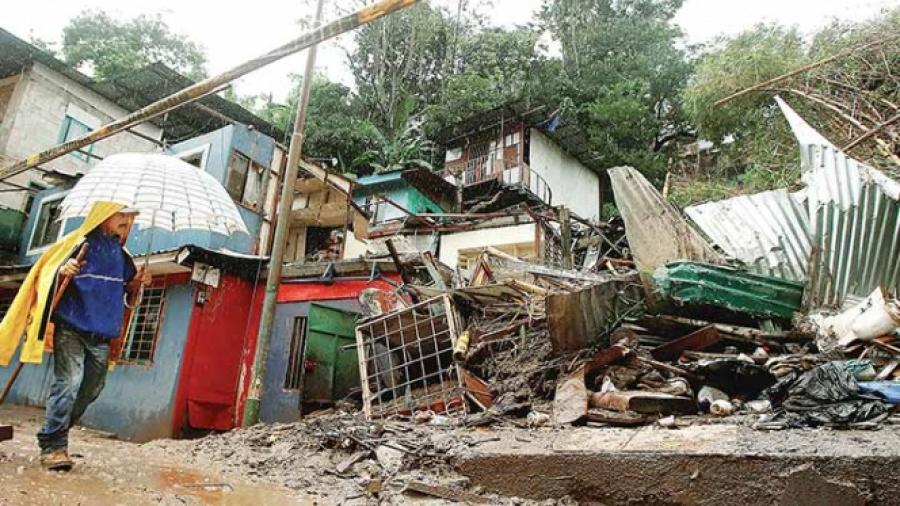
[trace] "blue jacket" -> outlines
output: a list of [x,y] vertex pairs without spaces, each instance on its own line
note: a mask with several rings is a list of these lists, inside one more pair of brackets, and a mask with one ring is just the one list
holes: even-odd
[[126,284],[134,278],[136,271],[133,263],[127,252],[121,246],[117,237],[104,235],[99,229],[95,229],[86,238],[88,248],[86,252],[84,265],[78,274],[73,278],[57,306],[54,316],[64,323],[84,332],[96,334],[109,340],[119,336],[124,316]]

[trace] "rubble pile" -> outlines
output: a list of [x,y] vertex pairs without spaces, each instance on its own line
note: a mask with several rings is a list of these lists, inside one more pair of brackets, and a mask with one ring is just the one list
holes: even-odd
[[386,504],[403,504],[411,495],[437,497],[441,494],[475,503],[503,503],[499,498],[477,495],[478,490],[469,491],[466,481],[452,470],[450,463],[455,455],[483,442],[487,437],[452,430],[446,417],[433,414],[426,418],[419,416],[417,423],[397,420],[369,422],[357,411],[327,410],[309,417],[302,422],[286,424],[259,425],[193,441],[162,441],[154,442],[194,463],[215,462],[235,474],[282,484],[310,495],[320,495],[328,504],[366,504],[376,499]]
[[[871,426],[886,418],[893,405],[877,392],[894,392],[882,384],[863,381],[892,379],[898,365],[893,338],[862,331],[841,348],[823,349],[823,333],[862,327],[843,315],[797,319],[802,303],[802,283],[755,274],[725,265],[683,260],[665,262],[649,277],[624,267],[630,259],[604,262],[601,270],[577,270],[525,261],[488,247],[466,275],[455,279],[434,274],[432,283],[406,284],[392,307],[384,306],[359,324],[361,364],[370,372],[363,383],[363,410],[369,419],[416,419],[426,413],[446,413],[455,425],[513,424],[518,426],[588,424],[595,426],[632,426],[655,422],[675,426],[674,417],[735,417],[733,421],[764,429],[810,426]],[[873,304],[893,308],[880,291],[851,310],[881,333],[893,329],[871,315]],[[867,336],[874,340],[863,346],[858,338]]]

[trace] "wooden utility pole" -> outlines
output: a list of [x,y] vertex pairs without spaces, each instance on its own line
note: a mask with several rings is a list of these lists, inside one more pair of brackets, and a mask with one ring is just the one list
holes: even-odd
[[384,0],[307,32],[290,42],[258,57],[243,63],[218,75],[203,80],[128,115],[98,128],[82,136],[39,153],[29,156],[25,159],[0,170],[0,181],[4,180],[133,127],[197,99],[250,72],[326,40],[381,18],[391,13],[414,4],[418,0]]
[[[266,374],[268,353],[270,348],[271,338],[277,301],[277,290],[280,283],[284,254],[291,218],[297,175],[301,159],[309,96],[314,73],[317,45],[312,45],[308,52],[299,102],[289,146],[287,166],[284,175],[274,237],[274,241],[269,264],[265,294],[259,326],[254,359],[248,396],[244,407],[243,426],[249,426],[258,422],[261,393]],[[320,24],[323,5],[323,0],[318,0],[315,18],[316,27]]]
[[558,210],[558,215],[560,224],[561,246],[561,251],[563,267],[567,269],[573,269],[572,242],[572,234],[570,212],[568,208],[562,205]]

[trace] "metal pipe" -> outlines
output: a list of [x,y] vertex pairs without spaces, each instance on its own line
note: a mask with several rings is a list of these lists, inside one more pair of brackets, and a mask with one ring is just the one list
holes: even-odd
[[192,100],[257,69],[348,31],[376,20],[402,8],[415,4],[417,0],[382,0],[382,1],[331,22],[322,27],[311,30],[282,46],[215,76],[203,80],[115,121],[102,126],[85,135],[31,156],[22,161],[0,170],[0,180],[4,180],[38,165],[60,157],[75,150],[80,149],[177,108]]

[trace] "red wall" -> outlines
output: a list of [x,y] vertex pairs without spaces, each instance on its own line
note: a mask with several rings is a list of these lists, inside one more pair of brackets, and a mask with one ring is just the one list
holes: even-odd
[[[284,283],[279,286],[277,297],[278,303],[284,303],[344,299],[355,299],[361,291],[367,288],[376,288],[384,290],[393,290],[394,286],[382,280],[377,279],[370,282],[366,280],[358,280],[342,281],[338,278],[332,284],[320,283],[304,283],[292,284]],[[386,278],[399,283],[400,279],[399,275],[391,273],[382,275]]]
[[243,402],[237,395],[246,389],[239,389],[243,372],[252,362],[259,320],[260,306],[264,293],[264,285],[260,284],[254,292],[253,284],[236,276],[223,272],[219,288],[206,287],[209,293],[204,304],[196,303],[199,291],[204,289],[204,285],[194,285],[194,307],[188,333],[176,397],[176,405],[173,419],[174,433],[179,434],[187,426],[200,429],[227,430],[240,424]]

